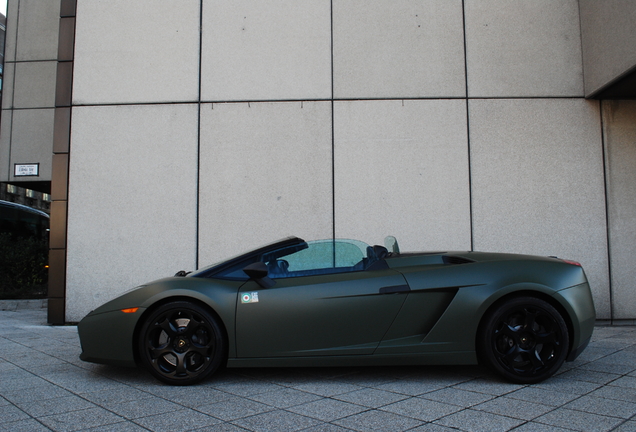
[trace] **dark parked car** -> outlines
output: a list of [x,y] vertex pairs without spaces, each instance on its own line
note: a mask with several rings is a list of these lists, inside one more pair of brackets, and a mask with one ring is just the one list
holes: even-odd
[[388,236],[384,246],[371,246],[355,240],[323,240],[307,242],[293,236],[188,274],[184,272],[139,287],[90,312],[78,325],[84,361],[128,366],[143,365],[158,379],[173,385],[193,384],[212,374],[221,364],[230,367],[280,367],[375,365],[469,365],[482,361],[511,382],[534,383],[552,376],[566,360],[574,360],[589,343],[595,320],[595,311],[588,282],[580,264],[558,258],[482,252],[400,252],[396,240]]

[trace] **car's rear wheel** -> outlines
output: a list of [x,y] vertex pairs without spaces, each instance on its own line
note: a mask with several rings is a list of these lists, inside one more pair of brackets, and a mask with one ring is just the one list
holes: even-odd
[[176,301],[163,305],[149,315],[141,328],[139,336],[139,352],[141,361],[155,378],[172,385],[188,385],[197,383],[213,373],[220,365],[225,355],[226,345],[221,328],[215,317],[203,307],[187,301]]
[[478,335],[478,345],[481,359],[489,366],[508,380],[518,383],[528,384],[540,382],[553,375],[561,366],[566,358],[569,345],[569,336],[567,326],[561,314],[550,304],[540,299],[532,297],[518,297],[506,301],[488,313]]

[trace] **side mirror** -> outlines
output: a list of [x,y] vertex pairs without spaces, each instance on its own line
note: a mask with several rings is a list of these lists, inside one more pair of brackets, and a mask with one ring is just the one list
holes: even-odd
[[245,267],[243,271],[248,277],[258,283],[261,287],[265,289],[270,288],[274,286],[276,282],[268,277],[268,269],[265,263],[259,261],[251,264]]

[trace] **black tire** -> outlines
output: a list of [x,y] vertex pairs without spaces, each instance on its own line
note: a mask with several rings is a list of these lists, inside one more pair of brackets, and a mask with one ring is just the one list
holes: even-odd
[[224,359],[226,351],[226,344],[221,327],[214,316],[204,308],[196,304],[185,301],[176,301],[163,305],[149,315],[140,330],[138,347],[141,362],[150,372],[157,379],[171,385],[189,385],[199,382],[215,372]]
[[506,301],[490,311],[484,319],[478,335],[478,347],[481,360],[498,373],[510,381],[523,384],[537,383],[550,377],[559,369],[565,360],[569,347],[569,336],[567,326],[561,314],[547,302],[533,297],[518,297]]

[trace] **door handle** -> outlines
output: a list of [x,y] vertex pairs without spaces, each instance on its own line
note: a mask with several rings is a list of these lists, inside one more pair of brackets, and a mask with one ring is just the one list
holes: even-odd
[[387,294],[402,293],[409,292],[411,288],[407,285],[395,285],[397,286],[393,286],[383,287],[379,289],[379,293],[382,294]]

